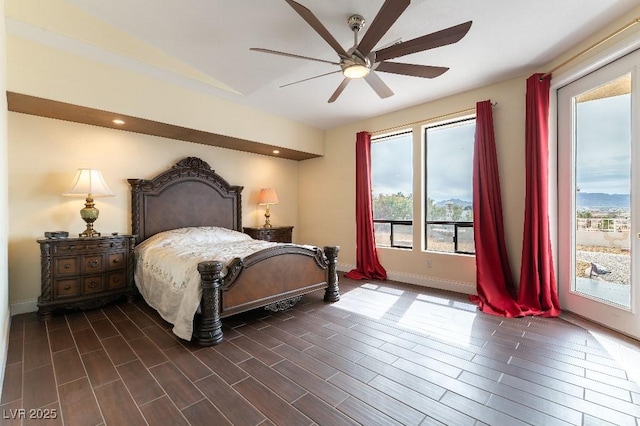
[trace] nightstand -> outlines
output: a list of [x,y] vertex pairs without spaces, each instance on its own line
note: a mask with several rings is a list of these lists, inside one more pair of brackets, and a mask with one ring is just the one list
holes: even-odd
[[245,227],[243,228],[244,232],[250,236],[255,239],[269,241],[273,242],[288,243],[292,243],[292,234],[293,226],[282,226],[278,227],[274,226],[275,227],[265,228],[263,227],[259,228]]
[[39,239],[41,253],[41,295],[38,299],[38,317],[42,322],[51,319],[53,311],[59,308],[89,309],[98,307],[126,295],[131,301],[136,293],[133,277],[133,252],[135,240],[132,235],[115,235],[102,237],[80,238]]

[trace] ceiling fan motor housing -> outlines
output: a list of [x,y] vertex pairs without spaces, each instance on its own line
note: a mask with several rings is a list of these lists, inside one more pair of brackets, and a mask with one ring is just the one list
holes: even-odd
[[352,15],[348,18],[348,24],[352,31],[357,32],[361,30],[364,27],[365,23],[365,19],[361,15],[356,14]]

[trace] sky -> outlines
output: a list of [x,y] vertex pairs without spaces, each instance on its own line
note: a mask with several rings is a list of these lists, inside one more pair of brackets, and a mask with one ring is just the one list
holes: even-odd
[[372,174],[372,190],[374,197],[380,194],[395,194],[401,191],[404,195],[413,193],[412,183],[413,177],[412,148],[412,133],[405,133],[400,135],[378,141],[373,140],[371,152]]
[[630,109],[630,94],[578,103],[577,116],[576,182],[581,192],[619,194],[630,194],[630,122],[631,118]]
[[473,157],[475,124],[475,120],[460,125],[448,126],[427,129],[427,196],[436,202],[451,199],[457,199],[472,202],[472,189]]
[[[460,126],[436,128],[429,131],[427,168],[428,172],[428,195],[436,202],[456,198],[471,202],[472,198],[472,168],[473,142],[475,125],[468,125]],[[407,194],[412,192],[412,136],[410,132],[394,138],[372,143],[372,181],[374,197],[380,194],[394,194],[400,192]]]

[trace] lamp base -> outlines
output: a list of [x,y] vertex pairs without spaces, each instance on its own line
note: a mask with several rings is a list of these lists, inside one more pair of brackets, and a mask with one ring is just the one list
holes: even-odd
[[101,233],[94,230],[92,227],[90,230],[88,226],[87,229],[83,232],[79,234],[79,237],[84,238],[88,238],[101,236]]
[[93,224],[97,219],[99,215],[99,210],[95,206],[93,199],[90,193],[86,199],[85,207],[80,211],[81,218],[87,223],[85,231],[79,234],[79,237],[88,237],[86,238],[101,236],[101,234],[93,229]]
[[263,228],[271,228],[272,226],[270,222],[270,218],[269,205],[267,204],[266,210],[264,215],[265,217],[265,222],[263,226]]

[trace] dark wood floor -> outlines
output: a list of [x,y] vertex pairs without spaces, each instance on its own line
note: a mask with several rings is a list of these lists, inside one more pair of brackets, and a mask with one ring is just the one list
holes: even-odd
[[341,278],[342,300],[334,304],[323,304],[321,292],[306,296],[293,310],[275,314],[256,312],[224,320],[226,341],[215,347],[203,348],[174,338],[165,322],[141,301],[131,305],[124,302],[97,310],[59,315],[46,324],[38,322],[34,313],[12,318],[8,358],[1,401],[2,424],[130,425],[224,425],[308,425],[378,424],[525,425],[640,425],[640,344],[578,319],[500,318],[478,313],[464,296],[391,282],[356,282]]

